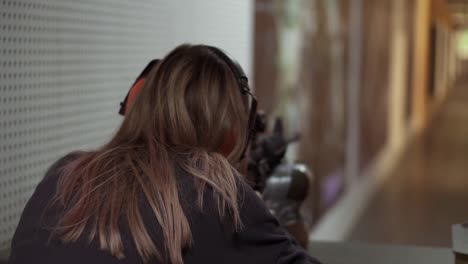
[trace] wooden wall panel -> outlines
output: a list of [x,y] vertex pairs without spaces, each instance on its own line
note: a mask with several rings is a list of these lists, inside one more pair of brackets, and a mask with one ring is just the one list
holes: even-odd
[[373,159],[383,147],[387,140],[388,123],[389,69],[390,42],[391,35],[390,20],[391,0],[364,0],[363,37],[363,46],[362,85],[360,94],[361,98],[360,113],[360,132],[361,168],[366,167]]
[[259,107],[268,113],[272,113],[276,103],[276,98],[278,82],[278,35],[277,18],[275,15],[274,4],[274,0],[256,0],[255,5],[254,56],[254,87],[259,103]]

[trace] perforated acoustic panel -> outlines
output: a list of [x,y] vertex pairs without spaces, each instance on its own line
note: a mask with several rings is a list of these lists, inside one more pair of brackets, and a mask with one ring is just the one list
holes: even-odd
[[184,42],[210,44],[219,46],[238,59],[250,73],[252,3],[247,0],[162,1],[108,0],[24,0],[12,1],[0,0],[0,200],[0,249],[7,248],[24,206],[38,182],[42,178],[46,168],[62,155],[77,149],[92,149],[104,143],[120,123],[121,119],[117,114],[118,106],[132,81],[150,59],[162,56],[175,46]]

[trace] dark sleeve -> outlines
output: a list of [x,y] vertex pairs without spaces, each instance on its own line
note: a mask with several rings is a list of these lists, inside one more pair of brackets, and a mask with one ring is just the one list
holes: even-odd
[[240,182],[240,211],[243,224],[243,228],[238,234],[238,238],[243,245],[254,248],[253,253],[255,258],[259,258],[257,263],[267,263],[268,260],[274,260],[278,264],[301,263],[306,263],[321,264],[298,245],[298,242],[283,228],[282,228],[277,220],[266,207],[263,201],[253,190],[249,185],[244,182]]
[[30,198],[24,208],[12,242],[12,246],[16,246],[21,241],[29,241],[28,236],[33,233],[36,234],[37,228],[42,230],[43,225],[53,225],[55,220],[56,215],[46,213],[49,204],[52,200],[56,191],[56,184],[62,168],[69,162],[78,157],[80,153],[78,152],[72,152],[54,162],[47,170],[42,180],[39,182]]
[[50,179],[48,178],[54,177],[59,175],[62,168],[68,164],[70,162],[76,159],[85,152],[77,151],[76,151],[70,153],[59,159],[48,168],[45,174],[44,179],[45,180]]

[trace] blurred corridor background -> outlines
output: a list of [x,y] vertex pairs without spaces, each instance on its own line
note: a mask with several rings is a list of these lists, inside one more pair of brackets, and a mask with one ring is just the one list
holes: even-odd
[[280,116],[284,118],[288,134],[301,133],[301,140],[290,147],[286,158],[309,165],[314,175],[310,192],[302,210],[312,240],[341,240],[447,247],[451,246],[450,225],[468,221],[468,0],[220,0],[214,1],[152,0],[85,0],[81,1],[37,0],[0,0],[0,251],[7,250],[24,206],[49,165],[65,154],[74,150],[95,148],[106,141],[122,120],[117,113],[119,104],[136,76],[151,59],[164,56],[169,50],[182,43],[201,43],[219,46],[240,62],[249,76],[260,106],[269,117]]

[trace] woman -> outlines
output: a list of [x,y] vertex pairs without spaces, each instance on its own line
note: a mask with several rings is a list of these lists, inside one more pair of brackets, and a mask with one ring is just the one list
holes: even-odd
[[101,263],[317,263],[303,251],[288,237],[238,172],[249,139],[249,92],[247,82],[240,70],[220,49],[202,45],[181,45],[171,52],[149,71],[136,96],[132,95],[124,107],[125,119],[113,138],[99,150],[69,154],[51,167],[26,206],[12,242],[11,263]]

